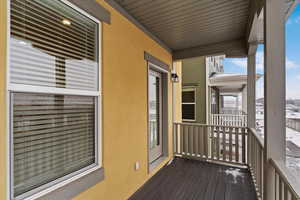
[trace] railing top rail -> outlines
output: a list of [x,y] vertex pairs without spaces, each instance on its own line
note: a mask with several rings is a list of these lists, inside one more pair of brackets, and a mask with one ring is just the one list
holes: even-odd
[[255,129],[253,128],[248,128],[252,134],[256,139],[261,147],[264,148],[264,142],[262,138],[257,134]]
[[240,116],[244,117],[248,115],[246,114],[211,114],[211,116]]
[[270,158],[269,161],[271,164],[275,169],[275,170],[280,176],[285,183],[286,184],[287,184],[294,196],[296,196],[297,199],[300,199],[300,185],[299,181],[295,178],[287,168],[285,165],[286,164],[282,161],[277,160]]
[[174,122],[174,124],[194,126],[210,127],[215,127],[230,128],[239,128],[248,129],[247,127],[243,126],[230,126],[222,125],[206,124],[195,123],[181,122]]

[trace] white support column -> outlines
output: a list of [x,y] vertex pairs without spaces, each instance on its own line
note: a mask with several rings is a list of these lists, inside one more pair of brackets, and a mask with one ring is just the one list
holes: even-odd
[[237,93],[236,97],[235,95],[236,100],[235,105],[236,110],[239,110],[239,94]]
[[244,88],[243,89],[241,94],[242,98],[242,111],[245,113],[247,113],[247,106],[248,108],[247,103],[248,102],[247,95],[248,97],[247,92],[247,88],[246,87]]
[[265,166],[264,173],[265,171],[264,186],[265,184],[264,194],[266,200],[274,200],[274,179],[273,169],[268,163],[269,158],[285,160],[286,145],[285,122],[285,75],[286,77],[285,68],[285,28],[284,1],[280,0],[266,0],[264,11],[264,23],[265,53],[265,58],[264,71],[265,75],[264,90],[265,94],[264,103],[264,116],[265,124],[264,122],[265,162]]
[[[248,55],[247,63],[247,119],[248,127],[251,128],[255,128],[256,116],[256,53],[256,47],[254,52],[251,52],[251,55]],[[254,44],[249,44],[252,45]]]

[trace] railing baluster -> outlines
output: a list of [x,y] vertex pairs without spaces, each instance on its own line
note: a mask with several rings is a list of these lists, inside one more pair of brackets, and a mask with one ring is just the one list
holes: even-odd
[[284,183],[284,200],[288,200],[288,189],[286,185]]
[[184,130],[184,125],[181,124],[180,127],[180,153],[182,154],[184,151],[183,147],[184,149],[184,140],[183,142],[184,138],[184,134],[183,136],[184,132],[183,134]]
[[275,199],[276,200],[278,200],[278,187],[279,183],[278,185],[277,173],[275,171],[274,178],[275,181],[274,186],[274,191],[275,195],[274,193]]
[[216,127],[217,134],[216,149],[217,153],[216,151],[217,156],[217,160],[220,160],[220,127]]
[[222,127],[223,135],[223,160],[226,161],[227,159],[227,152],[226,137],[226,131],[225,127]]
[[189,138],[189,148],[190,146],[189,151],[191,156],[192,156],[194,151],[193,138],[193,126],[189,126],[189,136],[188,134]]
[[235,137],[235,159],[236,157],[235,161],[238,162],[239,162],[239,134],[240,128],[236,128]]
[[174,145],[173,149],[174,147],[174,152],[172,153],[177,154],[178,153],[177,148],[177,139],[178,135],[177,137],[178,131],[177,132],[178,126],[178,124],[174,124],[174,136],[173,134],[174,139],[173,137],[174,144],[172,145]]
[[208,151],[209,146],[208,143],[209,143],[208,130],[208,126],[205,126],[204,129],[204,153],[207,160],[208,158],[209,149]]
[[260,173],[261,178],[260,183],[260,192],[263,200],[264,195],[263,194],[263,188],[264,176],[263,172],[264,174],[264,162],[263,158],[264,156],[264,152],[263,147],[261,147],[260,158],[261,158]]
[[194,126],[193,129],[193,140],[194,152],[193,152],[196,157],[197,157],[198,153],[198,146],[197,141],[198,143],[197,136],[197,126]]
[[203,158],[203,151],[204,153],[203,148],[203,127],[202,126],[198,128],[199,134],[198,138],[199,146],[199,153],[201,158]]
[[189,143],[188,137],[189,129],[188,131],[189,125],[187,125],[186,124],[185,129],[184,133],[185,131],[184,138],[185,143],[184,141],[185,150],[185,154],[188,155],[189,153],[189,148],[188,141]]
[[232,161],[232,153],[233,155],[232,148],[232,136],[233,128],[231,127],[229,127],[229,160]]
[[279,178],[279,196],[278,200],[282,200],[282,181],[280,177]]
[[242,128],[242,137],[241,135],[242,139],[242,163],[245,164],[246,164],[246,152],[247,148],[246,143],[246,134],[248,129],[244,128]]
[[209,128],[208,128],[210,131],[210,142],[211,140],[210,145],[211,149],[210,151],[211,155],[211,159],[214,160],[215,160],[215,141],[214,137],[215,129],[214,131],[215,127],[213,126],[209,126]]

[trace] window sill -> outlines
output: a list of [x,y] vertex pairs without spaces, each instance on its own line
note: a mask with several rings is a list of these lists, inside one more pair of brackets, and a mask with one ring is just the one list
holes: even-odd
[[196,122],[195,118],[194,120],[190,120],[182,119],[183,122]]
[[[86,190],[95,185],[103,180],[104,180],[104,168],[98,167],[100,166],[95,166],[85,171],[66,180],[54,185],[53,186],[39,192],[29,197],[25,198],[27,200],[36,200],[36,199],[40,200],[61,199],[67,200],[72,199],[72,198]],[[16,200],[20,199],[16,198]]]

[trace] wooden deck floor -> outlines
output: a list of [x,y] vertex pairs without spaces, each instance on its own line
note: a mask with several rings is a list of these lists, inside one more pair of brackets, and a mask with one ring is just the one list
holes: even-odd
[[164,167],[133,195],[129,200],[256,200],[256,194],[252,180],[248,170],[219,165],[205,162],[198,161],[179,158],[175,158],[173,162],[169,165]]

